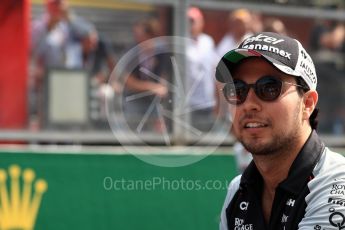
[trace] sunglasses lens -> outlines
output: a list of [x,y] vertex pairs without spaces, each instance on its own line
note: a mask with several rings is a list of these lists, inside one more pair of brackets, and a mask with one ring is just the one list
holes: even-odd
[[248,85],[244,82],[239,80],[235,80],[234,83],[228,83],[224,86],[223,91],[225,99],[231,104],[236,105],[243,103],[245,100],[249,89]]
[[280,96],[282,87],[282,81],[272,77],[264,77],[260,79],[256,82],[256,84],[255,91],[258,97],[263,100],[266,101],[271,101],[275,100]]
[[280,96],[282,88],[282,81],[276,78],[267,76],[261,78],[254,84],[248,84],[243,81],[235,79],[233,83],[227,83],[223,89],[223,93],[225,98],[230,104],[237,105],[241,104],[245,101],[250,88],[250,87],[254,87],[255,93],[261,100],[266,101],[274,101]]

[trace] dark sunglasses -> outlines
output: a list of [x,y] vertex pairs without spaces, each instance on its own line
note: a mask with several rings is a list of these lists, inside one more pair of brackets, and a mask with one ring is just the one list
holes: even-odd
[[296,84],[288,82],[285,82],[275,77],[269,76],[264,76],[259,79],[253,84],[248,84],[241,80],[236,79],[231,83],[226,83],[222,91],[226,100],[231,104],[235,105],[239,105],[245,102],[250,88],[253,88],[255,93],[257,97],[264,101],[272,101],[276,100],[280,96],[282,92],[282,88],[283,84],[287,84],[295,86],[300,87],[306,90],[306,87]]

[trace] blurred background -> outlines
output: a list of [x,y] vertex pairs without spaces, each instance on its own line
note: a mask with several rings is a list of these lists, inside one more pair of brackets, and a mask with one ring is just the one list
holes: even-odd
[[[16,183],[10,169],[15,164],[23,175],[26,168],[34,171],[37,178],[43,177],[47,187],[40,197],[40,205],[31,225],[36,229],[217,229],[220,210],[226,193],[226,183],[245,168],[247,160],[239,159],[236,152],[244,153],[243,149],[234,147],[236,142],[230,133],[231,121],[226,104],[219,95],[220,89],[213,77],[215,67],[220,57],[237,46],[243,38],[259,31],[271,31],[289,35],[298,39],[312,56],[317,70],[320,114],[318,132],[326,144],[345,154],[345,4],[343,0],[244,0],[240,1],[226,0],[140,0],[136,1],[98,0],[3,0],[0,9],[0,167],[7,176],[7,184],[0,184],[0,190],[16,196],[9,184]],[[0,222],[0,229],[7,227],[24,227],[20,219],[7,226]],[[40,188],[33,188],[31,197],[38,196]],[[152,184],[155,180],[157,186],[144,187],[142,183]],[[185,180],[190,182],[189,188],[182,189]],[[128,146],[137,148],[134,153],[128,150]],[[5,207],[0,199],[0,210]],[[20,204],[23,196],[17,195]],[[17,214],[10,212],[8,218]],[[213,186],[206,186],[210,180]],[[19,182],[25,183],[24,176]]]

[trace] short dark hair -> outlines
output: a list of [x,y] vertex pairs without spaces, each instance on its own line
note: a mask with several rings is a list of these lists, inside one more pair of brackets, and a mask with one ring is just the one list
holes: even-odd
[[[319,112],[319,108],[315,108],[309,118],[309,122],[310,124],[312,129],[317,130],[318,125],[318,121],[317,117]],[[302,78],[298,77],[296,79],[297,84],[302,86],[304,87],[298,87],[298,93],[299,93],[301,97],[302,95],[310,90],[308,86],[304,80]]]

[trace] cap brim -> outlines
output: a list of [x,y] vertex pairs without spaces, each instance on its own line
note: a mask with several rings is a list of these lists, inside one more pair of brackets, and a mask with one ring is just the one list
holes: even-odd
[[249,49],[235,49],[226,53],[221,59],[217,66],[216,71],[216,79],[221,82],[223,82],[223,83],[232,81],[231,71],[243,60],[249,57],[261,57],[273,65],[279,70],[284,73],[295,76],[300,76],[300,74],[284,64],[257,51]]

